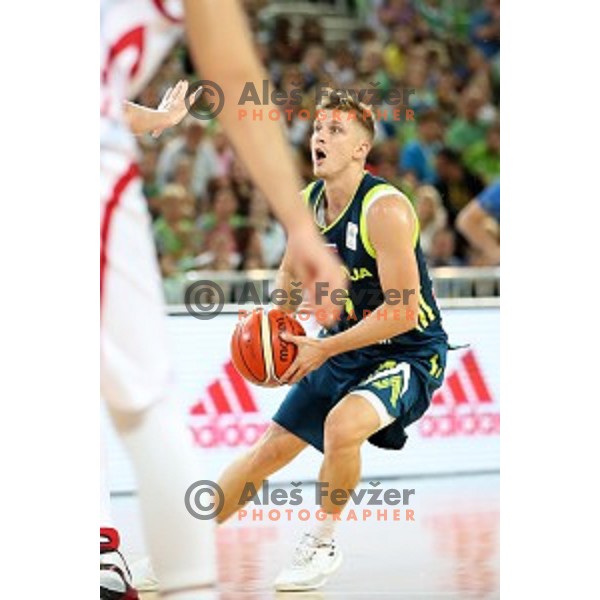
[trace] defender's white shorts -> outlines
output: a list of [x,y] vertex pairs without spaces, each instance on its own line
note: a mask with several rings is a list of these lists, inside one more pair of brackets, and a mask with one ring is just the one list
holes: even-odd
[[167,395],[171,378],[171,371],[167,348],[166,319],[162,285],[151,230],[151,221],[143,194],[137,165],[122,153],[101,149],[101,264],[100,268],[101,306],[101,394],[113,410],[134,412],[144,409]]

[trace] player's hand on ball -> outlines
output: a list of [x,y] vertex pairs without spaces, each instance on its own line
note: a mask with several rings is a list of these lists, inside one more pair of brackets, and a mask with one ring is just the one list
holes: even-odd
[[303,336],[297,336],[284,332],[280,336],[283,341],[294,343],[298,349],[298,353],[294,361],[280,379],[281,383],[286,384],[292,384],[296,383],[310,372],[319,368],[328,358],[321,339],[310,338]]
[[[177,125],[183,119],[188,112],[185,99],[189,86],[188,82],[180,79],[174,87],[170,87],[162,98],[157,110],[165,112],[165,123],[163,127],[155,129],[152,133],[153,137],[158,138],[164,129]],[[189,102],[190,106],[194,104],[199,95],[202,91],[202,87],[199,87],[194,93],[190,95]]]

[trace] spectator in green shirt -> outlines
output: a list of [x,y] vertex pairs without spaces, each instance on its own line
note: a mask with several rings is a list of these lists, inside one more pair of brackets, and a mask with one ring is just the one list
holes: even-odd
[[154,223],[154,233],[158,249],[160,255],[176,255],[183,249],[188,232],[194,230],[194,200],[184,187],[178,184],[168,184],[164,189],[159,202],[160,210],[160,215]]
[[485,141],[478,142],[469,147],[463,154],[465,164],[471,171],[477,175],[487,184],[489,184],[500,176],[500,127],[499,123],[495,123],[488,131]]
[[193,197],[181,184],[168,184],[164,189],[159,201],[160,215],[154,223],[154,234],[160,259],[161,269],[164,276],[170,276],[181,270],[179,264],[187,258],[192,258],[199,246],[199,233],[194,225],[195,205]]
[[483,95],[478,88],[472,88],[466,90],[461,99],[461,115],[450,124],[446,134],[446,141],[447,145],[462,154],[466,149],[474,144],[485,140],[487,129],[486,124],[481,122],[479,116],[485,102]]

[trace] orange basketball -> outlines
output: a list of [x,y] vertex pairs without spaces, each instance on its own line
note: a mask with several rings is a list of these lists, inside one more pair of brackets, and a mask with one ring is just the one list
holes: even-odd
[[297,348],[295,344],[280,339],[280,334],[286,332],[296,335],[306,335],[304,329],[300,323],[279,309],[274,309],[267,312],[259,308],[247,316],[238,323],[231,338],[231,352],[233,363],[240,374],[249,381],[255,384],[267,387],[274,387],[280,385],[280,378],[296,358]]

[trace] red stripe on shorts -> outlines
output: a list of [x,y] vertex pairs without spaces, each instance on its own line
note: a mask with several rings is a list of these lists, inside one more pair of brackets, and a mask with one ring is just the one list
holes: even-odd
[[104,281],[107,263],[107,248],[110,231],[110,227],[113,215],[123,193],[132,180],[136,178],[139,174],[139,168],[136,163],[132,163],[127,170],[119,179],[114,187],[110,198],[106,205],[102,219],[101,228],[100,268],[100,286],[101,306],[102,308]]

